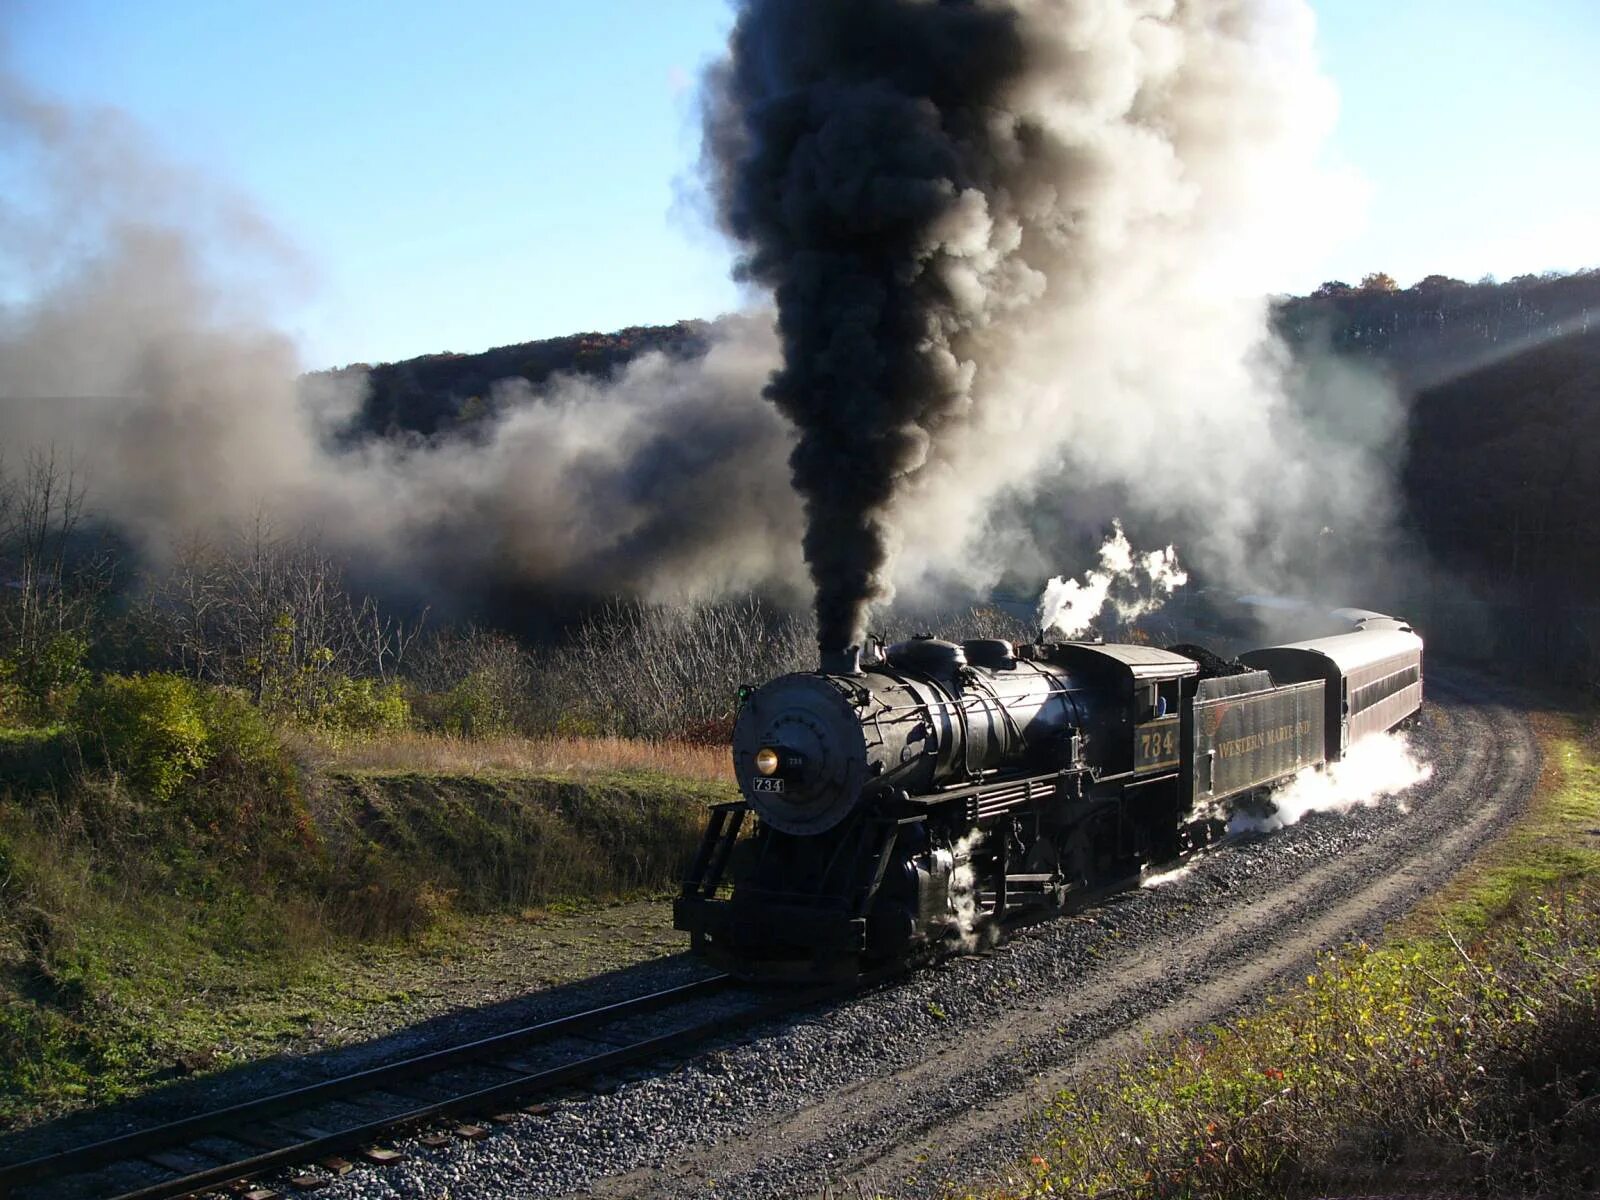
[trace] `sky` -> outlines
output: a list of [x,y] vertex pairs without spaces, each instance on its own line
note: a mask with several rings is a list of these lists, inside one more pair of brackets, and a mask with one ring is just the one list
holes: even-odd
[[[389,361],[435,351],[468,352],[541,337],[713,316],[741,306],[727,246],[710,228],[694,186],[698,148],[696,78],[720,50],[733,16],[725,0],[232,0],[0,0],[0,44],[12,70],[43,96],[70,104],[115,106],[134,118],[164,153],[247,197],[298,251],[307,276],[278,314],[310,367]],[[1591,150],[1599,123],[1600,3],[1583,0],[1314,0],[1323,65],[1340,93],[1340,118],[1326,153],[1333,168],[1356,179],[1361,200],[1276,287],[1286,293],[1382,269],[1405,285],[1433,271],[1465,278],[1600,266],[1600,157]]]

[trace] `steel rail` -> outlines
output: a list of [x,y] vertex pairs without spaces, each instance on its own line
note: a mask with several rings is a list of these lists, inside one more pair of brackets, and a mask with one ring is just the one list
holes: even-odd
[[[730,1027],[727,1017],[721,1017],[607,1052],[440,1101],[424,1104],[395,1115],[312,1138],[217,1167],[113,1195],[106,1200],[168,1200],[316,1159],[336,1150],[369,1142],[388,1132],[462,1110],[478,1110],[495,1103],[550,1090],[605,1071],[670,1052],[726,1033]],[[766,1003],[740,1017],[741,1022],[754,1022],[793,1010],[802,1000],[792,998]]]
[[437,1073],[541,1042],[657,1011],[722,990],[736,981],[727,973],[686,984],[370,1068],[28,1160],[0,1167],[0,1197],[39,1181],[89,1173],[92,1169],[187,1145],[210,1134],[223,1135],[247,1122],[262,1121],[351,1095],[375,1091],[387,1084]]

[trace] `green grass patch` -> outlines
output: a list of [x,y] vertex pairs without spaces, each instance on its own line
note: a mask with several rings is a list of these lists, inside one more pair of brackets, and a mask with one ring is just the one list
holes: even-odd
[[136,1093],[178,1075],[213,1070],[293,1044],[312,1028],[376,1006],[405,1006],[395,979],[427,980],[423,965],[469,940],[479,925],[537,917],[666,889],[676,883],[701,833],[706,803],[731,798],[730,787],[643,772],[461,775],[347,772],[320,778],[296,768],[253,710],[228,693],[142,682],[104,690],[81,729],[7,732],[0,740],[0,1128]]
[[1600,878],[1600,761],[1592,729],[1575,716],[1541,715],[1536,721],[1546,761],[1536,799],[1525,819],[1387,944],[1326,955],[1304,985],[1247,1016],[1183,1037],[1154,1043],[1058,1098],[1045,1115],[1044,1132],[1017,1185],[995,1196],[1228,1197],[1389,1192],[1428,1188],[1467,1192],[1589,1192],[1596,1186],[1594,1147],[1600,1139]]
[[270,991],[295,972],[305,952],[328,943],[316,908],[301,890],[265,887],[247,866],[214,859],[185,839],[168,835],[98,846],[86,836],[82,810],[67,804],[31,809],[12,800],[0,805],[0,889],[6,906],[0,914],[0,1126],[89,1103],[108,1101],[185,1070],[182,1064],[225,1060],[227,1037],[207,1027],[240,989]]
[[1600,752],[1596,730],[1572,714],[1539,712],[1532,715],[1544,757],[1540,781],[1528,810],[1506,837],[1501,838],[1427,904],[1400,930],[1402,937],[1435,937],[1440,926],[1475,934],[1515,915],[1529,897],[1570,888],[1600,878]]

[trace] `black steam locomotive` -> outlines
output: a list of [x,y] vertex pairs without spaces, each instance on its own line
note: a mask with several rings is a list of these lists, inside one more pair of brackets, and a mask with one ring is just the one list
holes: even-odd
[[1125,885],[1149,866],[1170,863],[1220,837],[1231,814],[1306,768],[1338,760],[1362,734],[1390,729],[1415,715],[1422,700],[1422,640],[1406,623],[1379,614],[1344,610],[1353,632],[1250,652],[1231,664],[1197,648],[1073,642],[1018,645],[994,639],[955,644],[925,636],[895,645],[864,666],[855,653],[745,691],[733,739],[734,770],[744,799],[717,807],[675,909],[675,923],[707,958],[751,976],[852,975],[885,964],[993,940],[1010,921],[1060,910],[1079,895]]

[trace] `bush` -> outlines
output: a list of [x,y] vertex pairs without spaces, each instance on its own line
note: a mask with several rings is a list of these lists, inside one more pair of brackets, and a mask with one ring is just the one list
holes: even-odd
[[488,672],[479,670],[471,673],[435,701],[435,712],[444,731],[466,737],[488,737],[508,732],[512,724],[511,708],[497,678]]
[[174,871],[173,884],[185,890],[205,890],[228,873],[242,870],[246,879],[284,881],[319,864],[321,847],[309,813],[302,802],[297,770],[267,718],[238,689],[208,688],[175,675],[154,674],[143,676],[108,676],[84,691],[73,715],[79,742],[91,764],[97,759],[112,773],[109,778],[83,771],[72,784],[70,803],[83,830],[107,852],[125,854],[140,846],[162,846],[163,866]]
[[416,710],[422,723],[441,732],[481,737],[528,730],[539,683],[530,654],[513,638],[469,625],[461,629],[441,629],[419,645],[408,659],[408,676],[417,693]]
[[80,635],[63,633],[45,640],[31,652],[0,660],[0,721],[47,723],[60,720],[71,710],[80,689],[88,677],[85,664],[89,651],[89,642]]
[[258,772],[276,775],[289,766],[278,735],[266,717],[241,690],[232,687],[197,688],[199,713],[205,729],[210,751],[207,774]]
[[355,679],[340,677],[329,684],[327,700],[315,722],[323,731],[336,737],[361,736],[402,731],[411,723],[411,707],[399,685],[367,678]]
[[90,753],[99,753],[107,765],[157,800],[169,800],[181,785],[205,768],[214,753],[199,687],[187,679],[170,673],[139,676],[109,675],[81,692],[72,710],[72,721]]
[[45,721],[60,720],[71,709],[79,690],[87,680],[88,674],[85,664],[90,650],[88,639],[79,634],[61,633],[47,640],[32,657],[19,664],[20,681],[39,718]]

